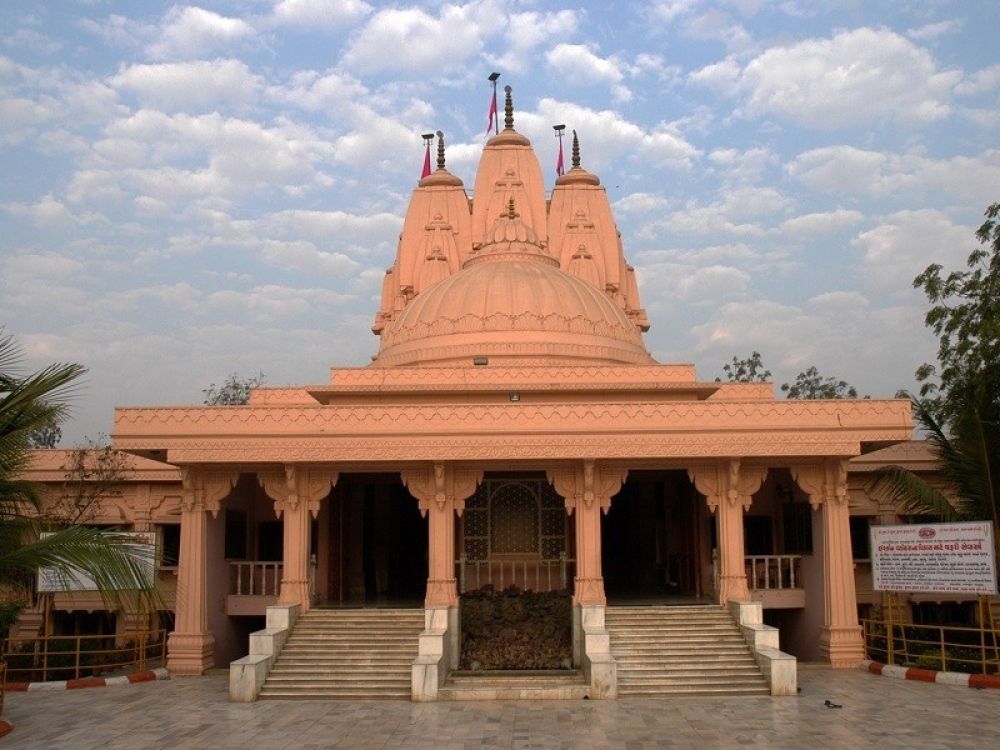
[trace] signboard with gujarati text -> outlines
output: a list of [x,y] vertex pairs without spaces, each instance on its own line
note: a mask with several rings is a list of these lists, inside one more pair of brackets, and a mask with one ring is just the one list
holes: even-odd
[[968,595],[997,594],[996,564],[992,521],[870,526],[873,589],[877,591],[923,593],[946,593]]

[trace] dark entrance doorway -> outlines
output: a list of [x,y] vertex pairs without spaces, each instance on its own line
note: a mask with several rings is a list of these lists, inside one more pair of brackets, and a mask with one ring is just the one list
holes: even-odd
[[422,606],[426,590],[427,572],[427,522],[420,514],[417,502],[406,490],[397,474],[352,474],[341,476],[325,509],[326,519],[321,519],[318,549],[326,552],[326,581],[321,580],[319,590],[327,605],[356,606]]
[[698,535],[698,505],[695,493],[685,473],[679,471],[633,471],[614,500],[609,511],[602,521],[602,567],[607,597],[612,603],[630,599],[697,598],[701,596],[700,569],[700,547]]

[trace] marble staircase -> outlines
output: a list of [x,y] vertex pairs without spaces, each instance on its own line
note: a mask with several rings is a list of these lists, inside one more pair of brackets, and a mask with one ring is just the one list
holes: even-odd
[[617,666],[618,696],[770,695],[770,688],[732,615],[724,607],[713,605],[691,606],[609,606],[606,611],[606,624],[610,639],[610,647]]
[[266,680],[260,694],[260,699],[409,699],[411,692],[411,666],[417,654],[418,638],[424,627],[424,609],[315,609],[299,617]]
[[450,673],[446,682],[439,692],[439,700],[576,700],[590,697],[590,688],[579,670],[460,671],[456,670]]

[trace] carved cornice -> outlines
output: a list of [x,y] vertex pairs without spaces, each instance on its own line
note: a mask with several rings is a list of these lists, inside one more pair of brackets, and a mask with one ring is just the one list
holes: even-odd
[[437,461],[432,464],[420,468],[408,469],[401,472],[401,478],[404,485],[413,497],[417,499],[421,513],[426,516],[433,504],[440,510],[445,510],[449,502],[460,517],[464,510],[466,499],[474,494],[483,477],[483,471],[464,468],[457,468],[447,462]]
[[144,450],[167,447],[169,461],[181,464],[231,464],[288,462],[327,463],[392,463],[441,460],[468,461],[504,461],[571,460],[587,454],[605,459],[644,461],[670,460],[694,461],[738,455],[748,458],[769,459],[788,459],[824,456],[850,456],[859,454],[861,442],[893,440],[897,433],[892,431],[853,431],[847,434],[815,434],[799,437],[792,435],[652,435],[609,438],[605,435],[549,435],[537,436],[483,435],[450,437],[413,435],[405,437],[391,436],[364,439],[331,436],[310,438],[282,437],[257,438],[252,436],[224,438],[136,439],[119,441],[123,450]]
[[610,509],[612,497],[618,493],[628,474],[626,469],[602,465],[590,458],[572,465],[549,470],[545,474],[558,494],[564,498],[567,513],[576,508],[592,508],[596,500],[605,514]]
[[814,509],[818,509],[820,505],[827,502],[839,505],[846,505],[848,501],[847,490],[847,476],[849,461],[844,458],[831,458],[815,464],[795,465],[790,467],[792,477],[800,488],[809,495],[810,503]]
[[193,433],[226,435],[257,434],[393,434],[404,424],[409,432],[445,429],[489,433],[508,432],[514,429],[551,432],[595,430],[628,433],[655,431],[677,433],[722,430],[755,433],[777,430],[799,431],[804,435],[820,429],[844,433],[864,429],[894,430],[892,439],[908,438],[912,423],[907,403],[900,401],[722,401],[587,403],[532,404],[461,404],[443,400],[432,404],[394,404],[234,407],[138,408],[116,409],[115,437],[117,441],[144,435],[185,436]]
[[[445,388],[457,386],[474,388],[478,384],[499,386],[524,385],[536,383],[546,387],[556,387],[560,384],[572,385],[576,388],[627,383],[634,383],[652,386],[668,383],[694,383],[696,379],[694,366],[689,364],[617,365],[554,365],[547,363],[543,366],[490,365],[484,368],[454,367],[388,368],[372,367],[331,369],[331,386],[325,387],[305,386],[310,391],[326,388],[338,392],[385,390],[433,389],[439,385]],[[710,383],[716,387],[727,387],[731,384]]]

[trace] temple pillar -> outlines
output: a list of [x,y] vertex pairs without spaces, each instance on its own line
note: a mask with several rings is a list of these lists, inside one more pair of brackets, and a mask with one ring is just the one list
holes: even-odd
[[819,513],[821,526],[824,603],[823,622],[820,632],[820,652],[834,668],[853,668],[865,657],[862,630],[858,622],[853,560],[850,537],[849,510],[847,494],[847,459],[827,459],[820,464],[792,467],[792,474],[799,487],[809,495],[812,508]]
[[208,626],[207,597],[207,536],[208,512],[217,517],[221,502],[231,491],[239,474],[228,472],[209,473],[189,468],[182,468],[183,489],[175,621],[175,627],[168,640],[167,669],[174,675],[201,675],[214,664],[214,637]]
[[450,670],[457,666],[460,656],[460,630],[457,581],[455,575],[455,514],[461,515],[465,506],[465,500],[473,494],[481,481],[484,472],[477,470],[456,468],[452,463],[436,462],[432,465],[401,472],[401,479],[411,495],[417,499],[421,513],[428,518],[428,577],[425,601],[425,628],[418,640],[418,655],[413,664],[411,675],[411,698],[415,701],[434,701]]
[[582,667],[585,677],[590,684],[592,698],[613,698],[617,696],[616,664],[610,652],[610,643],[605,624],[606,599],[601,560],[601,515],[609,511],[612,497],[618,493],[627,475],[627,470],[608,467],[589,459],[580,463],[546,472],[557,493],[564,498],[566,510],[574,514],[576,539],[576,573],[574,578],[573,609],[573,632],[574,662]]
[[258,474],[258,480],[267,495],[273,499],[276,515],[283,520],[283,560],[281,585],[277,603],[285,605],[299,605],[301,614],[309,611],[313,602],[313,592],[310,577],[310,556],[311,522],[318,515],[322,499],[328,496],[339,476],[337,472],[292,464],[287,464],[282,472],[264,473]]
[[700,493],[705,496],[708,507],[716,518],[718,561],[718,580],[717,595],[719,603],[723,605],[730,601],[750,601],[750,594],[746,576],[744,542],[744,512],[750,508],[753,493],[757,492],[766,477],[767,469],[763,467],[745,467],[737,457],[689,468],[688,473],[690,479]]

